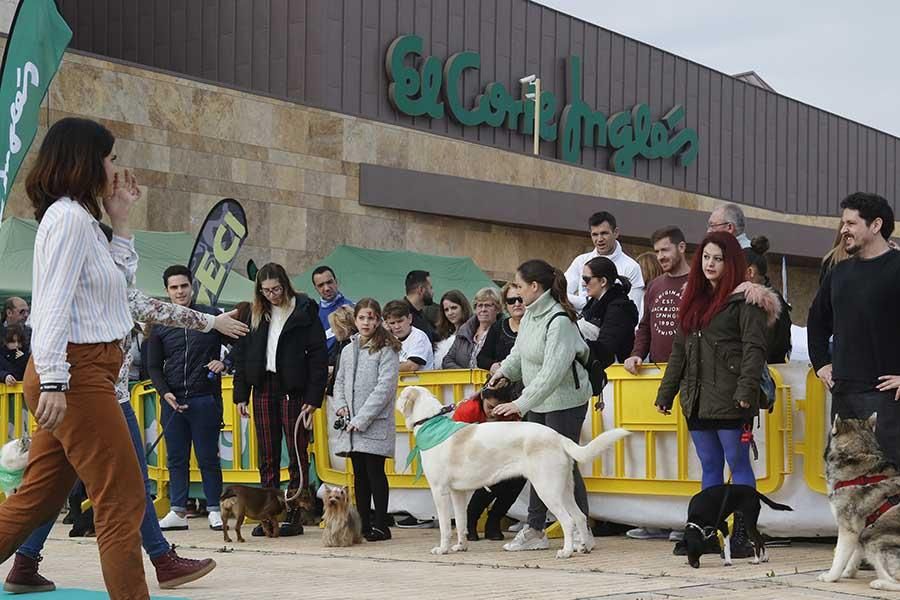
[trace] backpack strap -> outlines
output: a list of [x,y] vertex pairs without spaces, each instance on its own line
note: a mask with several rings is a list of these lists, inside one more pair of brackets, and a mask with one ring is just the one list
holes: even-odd
[[[575,389],[580,389],[580,381],[577,373],[577,369],[576,364],[578,361],[577,356],[572,363],[571,368],[575,385]],[[548,321],[547,326],[547,331],[549,331],[550,326],[555,319],[561,316],[568,318],[569,317],[568,313],[564,311],[559,311],[561,312],[554,313]]]

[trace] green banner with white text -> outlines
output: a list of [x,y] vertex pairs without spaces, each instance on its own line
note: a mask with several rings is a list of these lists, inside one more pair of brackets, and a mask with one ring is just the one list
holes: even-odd
[[72,32],[58,11],[55,0],[20,0],[10,30],[0,71],[0,218],[4,209],[16,175],[38,129],[40,105],[58,68],[66,48],[72,36]]

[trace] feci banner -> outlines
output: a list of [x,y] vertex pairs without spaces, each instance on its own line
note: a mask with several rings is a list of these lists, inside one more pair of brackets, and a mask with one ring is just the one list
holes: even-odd
[[236,200],[229,198],[218,202],[209,212],[200,230],[190,258],[189,268],[193,275],[194,297],[197,303],[215,306],[239,251],[247,236],[246,216],[242,207]]
[[65,50],[72,36],[72,32],[58,11],[54,0],[20,0],[10,30],[0,70],[0,218],[3,213],[13,182],[37,131],[40,105],[58,68]]

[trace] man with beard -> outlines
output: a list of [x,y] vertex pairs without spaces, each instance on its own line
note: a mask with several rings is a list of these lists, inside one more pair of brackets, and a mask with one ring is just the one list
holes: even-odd
[[644,313],[636,333],[634,347],[629,358],[624,363],[624,368],[634,375],[648,356],[650,362],[663,363],[668,361],[677,329],[678,310],[682,291],[686,283],[689,271],[689,266],[685,257],[686,243],[684,233],[677,226],[666,226],[654,232],[651,237],[651,242],[664,274],[651,281],[644,295]]
[[409,304],[412,317],[412,325],[427,334],[432,343],[436,342],[436,332],[434,326],[424,313],[426,308],[434,305],[432,281],[429,272],[421,270],[413,270],[407,274],[405,282],[406,295],[404,300]]
[[[894,228],[894,213],[887,201],[879,195],[857,192],[842,200],[841,233],[846,251],[852,257],[836,265],[825,277],[809,312],[808,323],[809,356],[819,378],[832,392],[832,417],[864,419],[877,412],[876,436],[888,458],[900,464],[900,445],[895,441],[900,429],[900,351],[896,345],[900,327],[900,252],[891,248],[888,241]],[[833,335],[833,349],[828,343]]]
[[[665,363],[669,359],[678,325],[678,312],[682,292],[686,284],[690,268],[686,258],[686,241],[683,233],[677,226],[666,226],[654,232],[651,237],[651,242],[664,274],[652,280],[647,287],[643,299],[644,313],[636,332],[634,346],[630,356],[624,363],[624,368],[635,376],[646,359],[653,363]],[[671,536],[669,530],[650,527],[639,527],[626,532],[626,536],[636,539],[667,539]]]

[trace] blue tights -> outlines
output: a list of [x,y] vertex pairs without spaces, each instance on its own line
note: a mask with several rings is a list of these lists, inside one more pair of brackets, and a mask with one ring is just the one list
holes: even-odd
[[702,467],[702,489],[724,483],[724,468],[726,460],[731,471],[733,484],[756,486],[756,482],[749,455],[749,444],[745,444],[740,441],[741,429],[722,429],[720,430],[696,430],[690,432],[698,456]]

